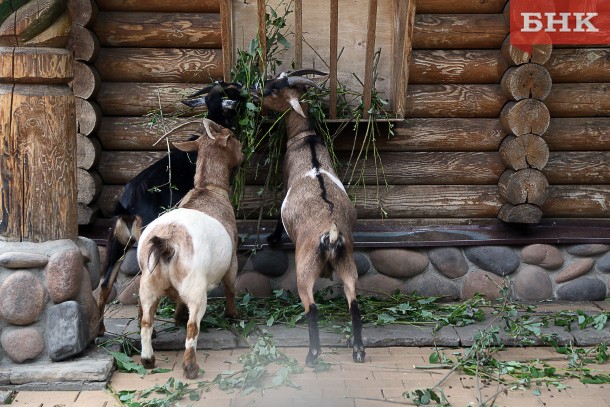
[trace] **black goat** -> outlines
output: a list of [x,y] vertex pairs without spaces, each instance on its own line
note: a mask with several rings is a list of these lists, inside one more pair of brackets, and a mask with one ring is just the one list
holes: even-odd
[[[98,300],[100,319],[98,335],[105,334],[104,315],[105,306],[118,273],[118,263],[129,249],[138,241],[142,228],[151,222],[167,209],[175,206],[193,188],[197,157],[195,152],[189,153],[173,149],[170,153],[142,171],[127,183],[121,196],[118,201],[113,214],[116,220],[109,233],[106,246],[107,250]],[[240,84],[218,81],[191,95],[181,102],[192,108],[206,104],[208,111],[207,118],[226,128],[232,128],[236,105],[242,100]],[[171,186],[169,182],[171,169]]]

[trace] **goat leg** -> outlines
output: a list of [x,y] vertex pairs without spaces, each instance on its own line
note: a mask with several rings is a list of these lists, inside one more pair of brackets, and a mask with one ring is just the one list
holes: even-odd
[[151,369],[155,367],[155,358],[152,344],[153,330],[153,323],[158,303],[159,297],[156,298],[152,295],[144,298],[140,297],[139,316],[141,332],[141,362],[144,368]]
[[189,310],[189,319],[187,325],[187,333],[185,343],[185,351],[182,364],[184,375],[187,379],[194,379],[198,376],[199,370],[199,366],[196,360],[196,353],[197,343],[200,327],[200,322],[204,315],[207,305],[207,294],[205,290],[201,293],[197,293],[200,295],[189,296],[189,298],[185,298],[185,302],[188,306]]
[[98,336],[103,336],[105,333],[105,326],[104,322],[105,306],[107,302],[111,292],[119,270],[121,262],[117,262],[111,269],[107,270],[104,280],[101,282],[100,287],[97,306],[99,311],[100,319],[98,331]]
[[173,317],[175,326],[183,325],[186,325],[188,320],[188,309],[184,303],[181,300],[177,299],[176,302],[176,306],[175,311]]
[[237,273],[238,263],[237,257],[235,252],[232,257],[231,264],[227,273],[223,276],[222,281],[223,286],[224,290],[224,294],[226,299],[225,312],[225,317],[229,319],[236,319],[239,317],[239,313],[237,309],[235,300],[236,292],[235,282]]
[[306,315],[308,323],[309,341],[309,351],[306,357],[306,366],[311,367],[315,367],[315,362],[317,358],[321,352],[319,335],[318,320],[319,319],[318,312],[316,304],[311,304],[309,307],[309,311]]
[[361,316],[358,303],[356,299],[354,299],[349,303],[349,308],[352,321],[352,338],[353,358],[354,362],[361,363],[365,362],[365,349],[363,344],[362,335],[362,325]]
[[281,217],[277,222],[274,231],[266,239],[269,246],[276,246],[280,244],[282,239],[282,235],[284,234],[285,230]]

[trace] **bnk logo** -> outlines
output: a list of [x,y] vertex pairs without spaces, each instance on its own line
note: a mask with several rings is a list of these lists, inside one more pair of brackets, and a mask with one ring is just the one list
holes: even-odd
[[588,45],[610,45],[610,0],[510,0],[510,18],[511,44],[521,48],[527,49],[536,44]]

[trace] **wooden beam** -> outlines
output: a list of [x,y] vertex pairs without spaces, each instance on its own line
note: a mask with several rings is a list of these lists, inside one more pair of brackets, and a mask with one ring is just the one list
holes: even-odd
[[263,74],[263,77],[266,77],[266,19],[266,11],[265,0],[257,0],[258,30],[259,45],[261,50],[261,54],[260,69]]
[[330,119],[336,118],[337,112],[337,92],[338,82],[337,78],[338,38],[338,21],[339,17],[338,10],[338,0],[331,0],[330,4],[330,71],[329,84],[330,88],[329,107],[329,113]]
[[295,0],[295,12],[294,10],[295,18],[295,69],[302,69],[303,47],[303,24],[302,17],[303,19],[302,11],[303,5],[301,0]]
[[415,0],[395,0],[395,11],[394,48],[393,69],[394,87],[393,92],[394,109],[397,116],[402,118],[405,114],[406,97],[409,80],[409,76],[411,61],[412,49],[413,29],[415,17]]
[[377,0],[369,0],[368,18],[367,27],[367,36],[365,60],[365,72],[363,98],[363,118],[368,118],[369,114],[368,112],[371,107],[372,100],[372,93],[374,85],[374,71],[375,38],[376,32],[377,12],[378,4]]
[[232,31],[232,0],[220,0],[221,28],[222,50],[222,59],[223,63],[222,68],[224,81],[229,82],[231,81],[231,69],[233,65],[232,56],[233,58],[232,40],[233,36]]

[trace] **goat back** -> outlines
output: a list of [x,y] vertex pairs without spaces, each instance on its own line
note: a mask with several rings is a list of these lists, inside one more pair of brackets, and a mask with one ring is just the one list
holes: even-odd
[[166,213],[153,221],[145,228],[138,246],[138,260],[142,273],[142,279],[147,281],[151,280],[159,284],[161,289],[166,290],[171,286],[177,290],[181,297],[193,286],[205,287],[209,290],[217,285],[228,270],[236,248],[224,226],[216,219],[202,212],[185,208],[179,208]]

